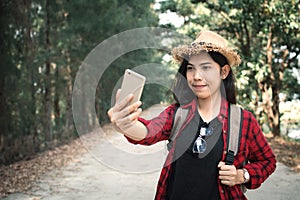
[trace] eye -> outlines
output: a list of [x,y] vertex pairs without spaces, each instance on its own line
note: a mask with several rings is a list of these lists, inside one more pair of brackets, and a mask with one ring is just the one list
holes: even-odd
[[191,65],[187,65],[187,70],[189,71],[194,69],[195,68]]
[[203,71],[204,70],[208,70],[211,69],[211,66],[207,65],[205,65],[201,67]]

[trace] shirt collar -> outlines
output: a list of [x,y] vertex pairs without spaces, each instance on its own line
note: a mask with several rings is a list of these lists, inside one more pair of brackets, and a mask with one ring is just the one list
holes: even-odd
[[195,98],[190,102],[181,106],[184,110],[185,109],[189,108],[193,111],[195,111],[197,108],[197,99]]
[[223,120],[228,118],[228,101],[224,98],[222,98],[221,104],[220,111],[218,115],[218,119],[222,122]]

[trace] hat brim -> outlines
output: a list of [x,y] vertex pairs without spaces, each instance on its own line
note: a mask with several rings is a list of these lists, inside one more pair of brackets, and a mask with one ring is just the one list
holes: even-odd
[[241,63],[241,60],[239,55],[231,48],[227,47],[223,47],[215,45],[207,44],[194,44],[190,45],[183,45],[176,47],[172,50],[172,55],[175,62],[182,63],[183,59],[187,59],[186,60],[193,55],[195,55],[199,54],[204,51],[208,52],[212,51],[214,52],[218,52],[225,56],[227,60],[230,67],[237,66]]

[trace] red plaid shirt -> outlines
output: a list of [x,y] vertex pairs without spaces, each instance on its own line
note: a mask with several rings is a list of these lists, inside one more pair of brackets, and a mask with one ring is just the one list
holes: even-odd
[[[254,189],[259,187],[274,171],[276,167],[276,159],[270,147],[263,134],[257,121],[249,111],[243,109],[243,120],[242,133],[238,155],[235,156],[234,163],[237,169],[246,168],[250,175],[250,182],[244,185],[249,189]],[[148,130],[148,134],[146,138],[140,141],[135,141],[129,138],[127,138],[130,142],[135,144],[150,145],[163,140],[168,140],[171,132],[174,114],[176,107],[174,103],[167,108],[157,117],[150,120],[146,120],[142,118],[138,119],[145,124]],[[164,166],[161,173],[157,188],[155,199],[158,200],[162,200],[166,199],[166,192],[169,175],[172,169],[171,164],[174,152],[174,148],[171,148],[168,155]],[[221,184],[220,180],[218,180],[219,193],[222,200],[235,199],[247,199],[242,192],[240,185],[236,185],[231,187]],[[224,143],[222,159],[225,162],[227,144],[228,116],[228,104],[226,100],[223,100],[221,106],[220,112],[218,116],[220,121],[224,121],[222,134]],[[189,108],[189,112],[185,122],[182,127],[181,130],[192,120],[197,109],[196,99],[190,103],[182,107],[185,108]],[[249,162],[245,165],[243,164],[247,161]],[[182,134],[180,130],[178,135]]]

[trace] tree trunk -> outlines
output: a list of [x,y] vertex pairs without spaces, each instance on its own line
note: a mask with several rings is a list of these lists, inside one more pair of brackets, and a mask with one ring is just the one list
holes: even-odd
[[65,122],[66,134],[69,134],[70,131],[68,131],[73,129],[72,106],[72,82],[71,69],[69,65],[66,68],[66,79],[67,83],[66,88],[66,109]]
[[[2,148],[3,150],[5,146],[4,141],[4,134],[6,129],[7,131],[7,128],[5,127],[7,123],[5,123],[7,119],[6,120],[7,114],[5,111],[5,105],[4,88],[4,79],[1,79],[0,82],[0,152],[2,152]],[[0,164],[2,159],[0,156]]]
[[[28,84],[30,85],[29,88],[31,94],[30,97],[31,106],[30,108],[31,122],[30,133],[32,136],[32,150],[37,153],[40,149],[40,145],[37,127],[37,120],[38,116],[36,116],[36,106],[37,102],[35,94],[36,94],[36,90],[35,86],[36,78],[35,70],[33,67],[33,62],[36,55],[37,47],[36,43],[33,37],[32,36],[33,31],[32,24],[28,15],[25,15],[26,32],[24,33],[25,43],[24,52],[26,56],[26,60],[25,61],[27,69],[28,76],[27,76],[29,81]],[[26,4],[26,8],[27,12],[29,12],[31,7],[31,1],[27,1]]]
[[267,46],[266,50],[267,52],[267,65],[269,70],[270,76],[268,81],[266,81],[267,84],[265,89],[264,92],[267,97],[268,98],[264,99],[265,103],[265,109],[268,119],[269,126],[274,137],[276,137],[280,136],[280,120],[279,105],[279,101],[280,81],[282,80],[276,80],[276,71],[274,66],[273,65],[273,45],[272,47],[273,41],[273,25],[271,25],[269,29],[269,32]]
[[[55,126],[59,128],[61,124],[60,122],[61,120],[60,118],[61,112],[59,104],[60,99],[59,94],[59,89],[60,91],[59,84],[56,84],[56,87],[54,88],[55,92],[54,103],[54,112],[55,122]],[[55,77],[56,81],[60,80],[59,79],[59,72],[58,67],[56,68]]]
[[[47,56],[48,58],[46,59],[45,68],[45,75],[44,102],[44,119],[43,117],[44,123],[45,144],[47,148],[48,147],[52,139],[52,126],[51,121],[52,123],[51,114],[52,110],[51,95],[51,65],[50,60],[48,54]],[[49,0],[46,0],[45,11],[46,9],[46,16],[45,23],[46,21],[45,28],[45,44],[47,51],[45,51],[49,54],[50,54],[51,49],[50,36],[50,27]]]
[[[280,136],[280,121],[279,104],[279,88],[277,88],[277,84],[274,84],[272,87],[272,104],[271,108],[272,110],[271,121],[270,126],[273,136],[276,137]],[[280,81],[279,79],[278,81]]]

